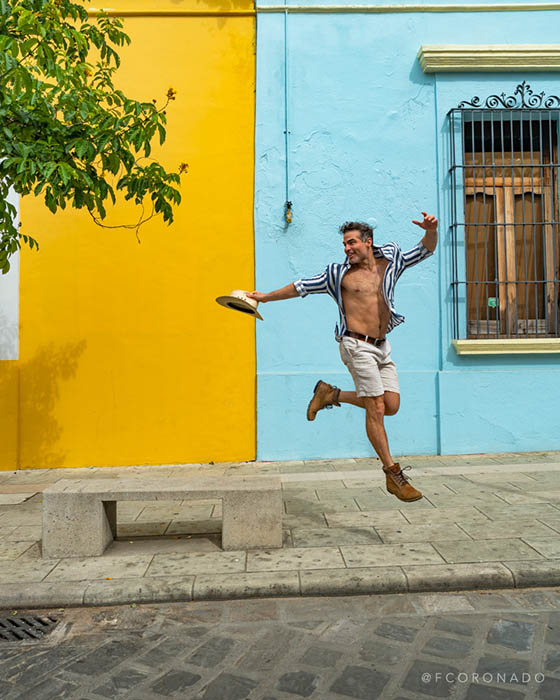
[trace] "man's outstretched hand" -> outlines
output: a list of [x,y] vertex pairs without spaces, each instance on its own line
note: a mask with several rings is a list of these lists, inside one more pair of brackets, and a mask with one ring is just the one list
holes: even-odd
[[428,215],[427,212],[422,211],[423,221],[421,222],[417,220],[412,220],[412,224],[413,223],[425,230],[430,231],[437,230],[438,222],[437,218],[432,215]]
[[258,302],[261,303],[266,303],[265,294],[261,292],[257,291],[252,291],[254,292],[248,292],[246,293],[247,297],[254,299]]
[[414,220],[411,222],[425,230],[426,233],[422,239],[422,243],[429,251],[433,253],[437,245],[437,240],[438,236],[437,231],[438,220],[435,216],[427,214],[427,212],[421,212],[423,216],[423,221]]

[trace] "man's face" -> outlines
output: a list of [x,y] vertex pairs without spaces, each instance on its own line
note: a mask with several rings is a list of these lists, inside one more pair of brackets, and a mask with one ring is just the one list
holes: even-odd
[[366,241],[362,241],[359,230],[350,230],[345,233],[343,239],[344,250],[348,258],[349,264],[358,264],[366,259],[372,244],[372,239],[367,239]]

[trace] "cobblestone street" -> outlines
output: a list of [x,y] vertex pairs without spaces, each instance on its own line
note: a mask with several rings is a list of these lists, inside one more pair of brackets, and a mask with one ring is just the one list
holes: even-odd
[[387,698],[393,700],[436,697],[475,700],[520,700],[524,698],[555,700],[560,696],[560,589],[554,588],[484,592],[395,594],[371,596],[240,600],[72,609],[48,611],[61,619],[54,631],[39,642],[22,643],[0,642],[0,697],[9,700],[129,698],[135,700],[170,697],[203,700],[282,700],[312,697],[318,700]]

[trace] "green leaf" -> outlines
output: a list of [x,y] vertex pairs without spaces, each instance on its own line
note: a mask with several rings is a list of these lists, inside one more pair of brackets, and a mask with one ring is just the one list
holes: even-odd
[[57,167],[59,173],[63,183],[66,186],[70,181],[73,175],[73,171],[68,165],[64,163],[60,163]]
[[57,205],[56,200],[52,193],[50,191],[45,194],[45,203],[46,205],[52,213],[55,213],[57,209]]

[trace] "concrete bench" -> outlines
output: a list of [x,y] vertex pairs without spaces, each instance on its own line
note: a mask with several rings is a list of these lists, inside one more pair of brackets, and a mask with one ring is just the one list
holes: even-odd
[[221,499],[223,507],[222,546],[224,550],[242,550],[260,548],[276,548],[282,546],[282,499],[281,480],[276,477],[256,478],[224,477],[162,478],[139,478],[63,479],[43,491],[43,518],[42,557],[50,558],[100,556],[116,536],[117,502],[136,500],[170,500]]

